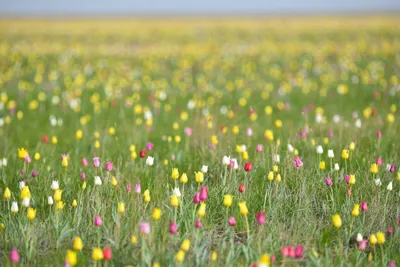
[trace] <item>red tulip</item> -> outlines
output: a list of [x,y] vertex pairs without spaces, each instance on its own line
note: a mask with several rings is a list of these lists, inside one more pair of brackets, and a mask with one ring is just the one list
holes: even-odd
[[361,210],[364,211],[368,210],[368,206],[367,202],[361,202]]
[[296,246],[295,249],[295,257],[298,258],[302,258],[303,256],[304,247],[300,245],[298,246]]
[[141,150],[139,155],[140,155],[141,158],[145,158],[146,157],[146,153],[145,150]]
[[42,142],[45,143],[49,142],[48,141],[48,136],[46,135],[45,134],[42,138]]
[[244,168],[245,171],[247,172],[251,171],[252,167],[252,163],[250,162],[246,162]]
[[108,248],[104,248],[103,252],[104,258],[104,260],[111,260],[112,256],[112,252],[111,248],[107,247]]
[[245,187],[244,184],[240,184],[238,189],[240,193],[243,193],[245,191]]

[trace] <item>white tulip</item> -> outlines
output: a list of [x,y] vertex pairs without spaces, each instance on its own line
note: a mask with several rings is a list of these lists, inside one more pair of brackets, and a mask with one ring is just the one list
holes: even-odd
[[375,179],[375,185],[377,186],[381,186],[382,184],[381,180],[378,178],[379,179]]
[[22,206],[27,208],[28,207],[30,206],[30,198],[26,198],[28,197],[24,198],[23,198],[22,202]]
[[329,149],[331,150],[328,150],[328,158],[334,158],[334,154],[333,150]]
[[54,190],[60,189],[59,188],[59,182],[55,180],[53,180],[51,185],[51,189]]
[[355,123],[355,125],[357,128],[361,128],[361,124],[362,126],[361,121],[360,119],[357,119]]
[[392,191],[393,187],[393,186],[392,182],[390,182],[387,187],[388,192],[389,191]]
[[52,196],[49,196],[48,199],[48,205],[53,205],[54,202]]
[[18,203],[14,201],[13,203],[12,201],[11,210],[12,213],[17,213],[19,209],[18,208]]
[[363,239],[363,237],[361,233],[359,233],[358,232],[357,237],[356,239],[359,244]]
[[288,151],[292,153],[294,151],[294,147],[290,144],[288,144],[287,147]]
[[208,172],[208,166],[207,165],[203,165],[201,168],[201,172],[205,174],[206,173]]
[[239,168],[238,163],[236,158],[233,158],[232,161],[234,162],[233,169],[236,170]]
[[273,157],[273,161],[276,163],[280,163],[280,155],[278,154],[274,154]]
[[323,149],[321,145],[318,145],[316,148],[317,155],[318,154],[322,154],[323,153]]
[[20,181],[19,184],[19,189],[21,190],[25,187],[26,183],[25,181]]
[[151,166],[153,166],[154,162],[154,157],[148,156],[146,160],[146,165]]
[[95,185],[102,185],[102,181],[100,177],[98,176],[96,176],[94,177],[95,181]]
[[339,164],[337,163],[334,164],[334,169],[335,171],[339,171],[340,169]]
[[226,166],[228,166],[230,163],[230,157],[224,156],[222,160],[222,164]]
[[179,188],[177,187],[175,187],[172,192],[172,195],[174,195],[178,197],[181,197],[181,193]]

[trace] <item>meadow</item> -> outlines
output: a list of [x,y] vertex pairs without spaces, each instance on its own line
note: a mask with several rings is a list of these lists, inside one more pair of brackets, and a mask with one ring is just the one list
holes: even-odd
[[177,19],[0,19],[0,221],[0,266],[350,266],[400,266],[400,149],[399,145],[400,77],[400,19],[393,16],[303,17]]

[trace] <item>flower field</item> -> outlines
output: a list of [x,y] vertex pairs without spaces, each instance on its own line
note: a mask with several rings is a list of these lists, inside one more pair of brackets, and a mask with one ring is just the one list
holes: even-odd
[[400,86],[400,19],[395,17],[302,17],[179,19],[4,19],[0,23],[0,266],[337,266],[400,266],[400,260]]

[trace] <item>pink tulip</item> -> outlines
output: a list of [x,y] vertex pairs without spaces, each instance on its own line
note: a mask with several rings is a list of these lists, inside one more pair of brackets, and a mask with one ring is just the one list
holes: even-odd
[[10,259],[11,263],[18,263],[20,261],[20,257],[17,249],[12,249],[10,252]]
[[154,144],[150,142],[149,141],[146,145],[146,150],[148,151],[152,151],[154,147]]
[[96,227],[98,227],[102,225],[102,220],[100,216],[98,215],[96,215],[94,219],[94,223]]
[[368,206],[367,202],[361,202],[361,206],[360,204],[361,208],[362,211],[367,211],[368,210]]
[[294,159],[294,168],[298,168],[304,165],[303,164],[303,163],[299,157],[300,156],[296,156]]
[[377,133],[377,137],[378,139],[382,138],[382,134],[380,130],[378,130]]
[[295,255],[295,248],[291,246],[290,245],[288,251],[289,249],[289,257],[295,257],[296,253]]
[[381,165],[383,164],[383,162],[382,158],[378,158],[376,161],[376,164]]
[[85,180],[86,176],[84,172],[81,172],[80,176],[81,180]]
[[25,175],[25,170],[23,168],[21,171],[22,176],[23,175]]
[[235,226],[236,225],[236,221],[234,216],[230,216],[228,219],[228,224],[231,226]]
[[150,232],[150,228],[151,228],[149,223],[147,222],[142,222],[140,225],[140,229],[141,233],[145,234],[149,234]]
[[136,185],[135,186],[135,192],[139,194],[141,193],[141,190],[140,181],[137,181]]
[[172,223],[171,221],[170,228],[170,233],[174,235],[178,232],[178,228],[176,223],[173,221]]
[[33,176],[31,177],[36,177],[38,175],[38,171],[34,170],[33,170],[31,175]]
[[253,130],[251,128],[247,128],[246,133],[248,137],[249,135],[249,137],[253,135]]
[[281,250],[282,257],[288,257],[289,255],[289,247],[287,246],[283,246]]
[[195,223],[195,228],[200,229],[202,226],[200,219],[197,219]]
[[131,184],[127,184],[126,186],[126,190],[128,193],[131,192]]
[[344,178],[345,183],[348,184],[349,184],[350,180],[350,175],[345,175]]
[[328,133],[328,137],[333,137],[334,135],[332,130],[329,130]]
[[110,161],[106,163],[105,168],[106,171],[111,171],[113,167],[112,161],[111,163]]
[[349,188],[351,187],[347,188],[347,192],[346,190],[347,196],[351,196],[351,188]]
[[396,166],[392,164],[390,167],[390,172],[393,173],[396,171]]
[[87,166],[88,164],[88,160],[85,158],[84,157],[81,161],[81,163],[83,166]]
[[100,158],[98,157],[94,157],[93,160],[93,165],[96,169],[97,168],[100,166]]
[[200,193],[195,193],[193,200],[194,205],[195,204],[199,204],[200,202]]
[[276,262],[276,257],[273,253],[273,256],[272,254],[270,258],[271,262]]
[[388,266],[389,267],[396,267],[396,265],[395,261],[392,260],[392,262],[391,260]]
[[295,247],[295,257],[298,258],[302,258],[303,256],[304,247],[301,245],[299,245]]
[[26,163],[30,163],[31,161],[31,159],[29,155],[26,155],[24,159]]
[[256,148],[256,152],[258,152],[258,153],[262,152],[263,148],[262,144],[257,144]]
[[200,201],[206,201],[208,198],[208,188],[207,186],[203,186],[201,189],[199,197],[200,199]]
[[390,236],[391,234],[392,236],[393,230],[392,226],[389,226],[387,230],[387,234]]
[[325,180],[326,185],[328,186],[332,186],[332,181],[328,176]]
[[359,244],[358,248],[360,249],[358,250],[364,250],[366,248],[367,244],[367,240],[363,239]]
[[256,214],[256,218],[257,224],[261,225],[265,224],[266,220],[266,216],[264,212],[259,212]]
[[235,161],[234,160],[230,160],[228,167],[229,168],[233,168],[235,164]]
[[192,134],[192,129],[190,127],[186,127],[184,130],[185,135],[187,136],[191,136]]

